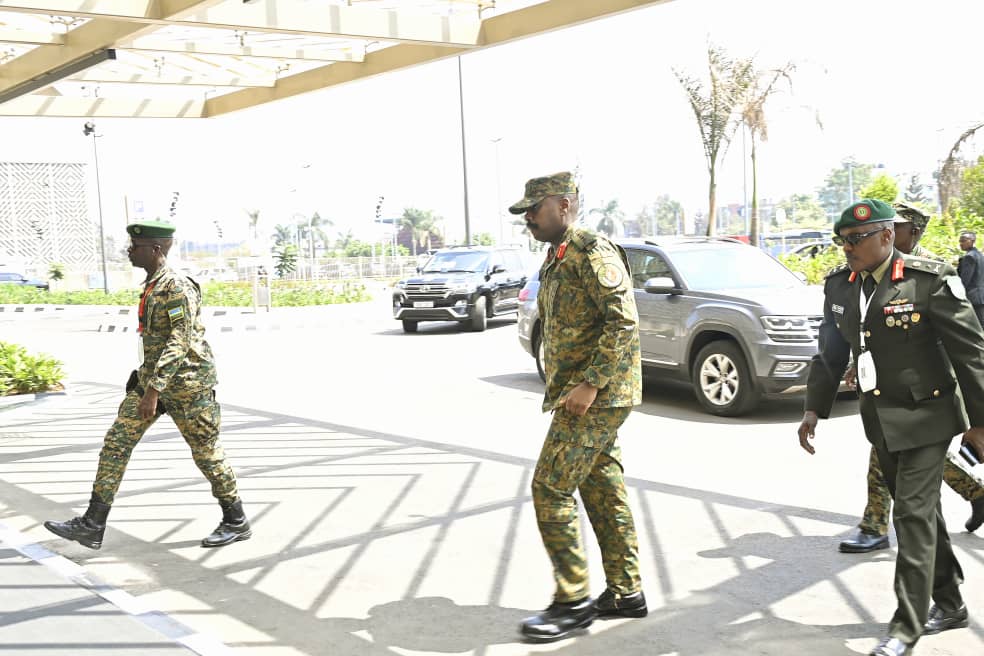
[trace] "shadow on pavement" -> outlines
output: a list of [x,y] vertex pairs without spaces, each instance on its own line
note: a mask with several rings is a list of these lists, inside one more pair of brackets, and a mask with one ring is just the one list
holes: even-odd
[[[81,564],[104,562],[106,557],[153,576],[149,588],[174,592],[226,626],[230,617],[251,629],[233,647],[284,647],[312,655],[392,655],[392,648],[484,656],[518,640],[517,624],[534,610],[504,606],[507,588],[529,579],[528,551],[536,551],[540,568],[547,563],[529,529],[533,512],[528,494],[534,461],[527,458],[224,404],[224,440],[250,508],[255,538],[245,543],[203,553],[183,531],[197,504],[215,511],[183,443],[172,429],[147,436],[134,454],[132,480],[124,481],[102,551],[96,553],[54,538],[44,544]],[[855,516],[637,479],[626,480],[640,504],[632,509],[648,548],[640,555],[657,575],[643,582],[653,599],[668,600],[645,619],[596,624],[590,635],[550,647],[560,654],[590,654],[708,656],[739,654],[827,656],[860,652],[847,646],[850,640],[869,648],[881,634],[892,608],[879,609],[886,617],[874,617],[841,575],[861,563],[892,559],[891,551],[859,556],[836,553],[830,535],[804,535],[799,528],[803,519],[850,527]],[[89,484],[21,485],[22,480],[39,480],[46,467],[59,471],[52,481],[85,479],[70,470],[91,471],[119,393],[109,385],[80,385],[71,397],[6,416],[5,435],[16,439],[0,465],[0,511],[35,518],[59,518],[88,498]],[[828,627],[793,621],[774,610],[784,601],[823,582],[862,622]],[[690,567],[696,562],[727,559],[735,573],[701,590],[675,590],[680,558]],[[785,527],[788,537],[766,532],[735,534],[720,513],[757,514],[758,518]],[[694,527],[705,526],[704,540],[724,547],[691,553],[667,552],[661,546]],[[156,521],[166,527],[147,539],[126,528]],[[687,501],[693,512],[666,516],[659,505]],[[476,589],[487,590],[485,603],[460,604],[451,597],[473,598]],[[15,438],[40,432],[47,436],[36,449]],[[105,419],[79,425],[74,418],[82,411]],[[491,521],[498,529],[491,538],[473,532]],[[169,503],[156,503],[154,494],[168,494]],[[509,653],[527,653],[527,646],[516,644]],[[352,607],[353,590],[364,605]]]

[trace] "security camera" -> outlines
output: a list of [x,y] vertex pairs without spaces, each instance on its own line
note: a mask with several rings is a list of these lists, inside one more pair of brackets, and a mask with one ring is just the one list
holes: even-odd
[[84,136],[89,136],[95,132],[95,127],[94,122],[88,121],[84,124],[84,131],[83,129]]

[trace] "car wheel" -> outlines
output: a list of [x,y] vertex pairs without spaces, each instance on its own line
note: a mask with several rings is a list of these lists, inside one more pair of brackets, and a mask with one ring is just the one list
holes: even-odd
[[468,326],[470,330],[477,332],[485,331],[487,326],[487,302],[486,297],[480,296],[476,301],[471,315],[468,321]]
[[705,345],[699,352],[693,364],[691,379],[698,401],[709,413],[720,416],[738,416],[751,410],[757,403],[760,397],[741,349],[733,341],[719,340]]
[[545,370],[544,349],[539,324],[534,329],[532,345],[537,369],[539,376],[543,382],[546,382]]
[[416,333],[418,329],[418,322],[413,320],[408,320],[404,319],[402,322],[403,331],[406,333]]

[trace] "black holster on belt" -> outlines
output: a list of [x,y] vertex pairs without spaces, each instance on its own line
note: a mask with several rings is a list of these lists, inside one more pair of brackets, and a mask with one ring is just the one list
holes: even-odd
[[[125,386],[125,390],[127,393],[134,391],[141,397],[144,395],[145,391],[139,384],[138,374],[137,370],[132,370]],[[163,402],[158,398],[156,409],[156,415],[159,416],[166,414],[167,410]]]

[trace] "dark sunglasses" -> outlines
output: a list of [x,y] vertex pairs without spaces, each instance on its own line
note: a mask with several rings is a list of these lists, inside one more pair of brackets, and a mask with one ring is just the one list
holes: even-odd
[[838,246],[844,246],[845,244],[849,244],[853,246],[857,246],[863,240],[886,229],[887,228],[881,227],[864,233],[856,233],[845,236],[838,235],[832,236],[832,242]]
[[129,245],[128,250],[133,250],[142,247],[154,247],[158,244],[150,243],[135,243],[131,242]]

